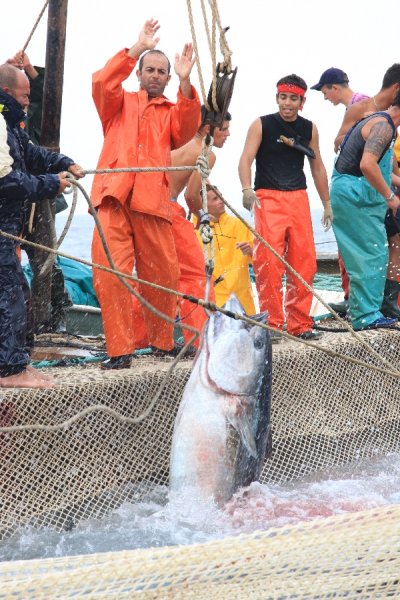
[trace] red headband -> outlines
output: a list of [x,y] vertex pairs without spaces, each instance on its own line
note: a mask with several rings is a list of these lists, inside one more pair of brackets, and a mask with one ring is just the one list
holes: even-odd
[[305,90],[293,84],[278,84],[277,89],[278,93],[282,92],[285,93],[285,92],[289,93],[296,94],[303,98],[305,94]]

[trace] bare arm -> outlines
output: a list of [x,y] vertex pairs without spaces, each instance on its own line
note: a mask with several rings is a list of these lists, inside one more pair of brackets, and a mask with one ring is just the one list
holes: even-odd
[[252,188],[251,179],[252,181],[251,168],[260,145],[262,140],[262,128],[261,119],[257,118],[251,125],[248,131],[243,151],[239,163],[239,177],[241,182],[242,188]]
[[329,194],[327,173],[321,157],[319,146],[319,137],[317,127],[313,123],[312,136],[310,146],[314,151],[315,155],[315,159],[309,159],[310,167],[315,186],[322,203],[325,205],[329,203]]
[[391,190],[384,178],[379,167],[378,162],[392,138],[392,129],[387,121],[378,117],[379,121],[374,120],[367,123],[362,129],[362,134],[366,141],[362,158],[360,164],[360,169],[367,180],[374,189],[386,199],[391,195]]

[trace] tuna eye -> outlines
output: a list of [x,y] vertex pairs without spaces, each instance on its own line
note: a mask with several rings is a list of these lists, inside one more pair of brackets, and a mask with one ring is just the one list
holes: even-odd
[[264,339],[261,337],[256,337],[254,340],[254,345],[255,349],[262,349],[264,346]]

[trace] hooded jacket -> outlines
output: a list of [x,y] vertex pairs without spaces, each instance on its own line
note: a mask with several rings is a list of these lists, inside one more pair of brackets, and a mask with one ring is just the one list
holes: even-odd
[[[127,50],[121,50],[118,54],[109,60],[105,67],[93,75],[93,98],[102,123],[105,140],[98,164],[98,168],[146,167],[150,166],[159,167],[171,165],[170,150],[179,147],[191,139],[197,131],[200,119],[200,102],[195,90],[192,86],[192,98],[188,99],[178,92],[177,104],[173,104],[164,96],[148,99],[148,93],[142,89],[138,92],[128,92],[123,89],[122,82],[127,79],[138,62],[127,55]],[[164,218],[171,221],[172,217],[168,176],[166,172],[150,172],[146,173],[131,173],[99,174],[94,177],[92,192],[94,207],[99,206],[105,197],[111,196],[124,205],[129,197],[129,206],[132,210]]]
[[12,160],[12,170],[6,175],[0,178],[0,228],[7,231],[20,231],[23,221],[24,209],[29,203],[54,198],[57,194],[59,187],[59,179],[56,174],[69,168],[75,161],[61,154],[50,152],[46,148],[32,144],[20,124],[25,120],[25,114],[18,102],[11,96],[0,89],[0,111],[7,125],[7,142]]

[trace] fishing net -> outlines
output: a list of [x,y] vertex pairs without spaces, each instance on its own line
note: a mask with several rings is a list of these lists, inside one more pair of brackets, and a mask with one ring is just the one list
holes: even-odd
[[[108,373],[91,364],[48,369],[59,385],[53,390],[1,390],[0,424],[17,426],[39,424],[42,428],[0,433],[2,473],[0,483],[0,534],[3,539],[12,535],[20,526],[49,527],[66,531],[84,519],[101,517],[124,502],[140,502],[155,486],[168,485],[169,458],[174,420],[185,383],[190,375],[191,361],[181,361],[164,382],[172,360],[142,356],[134,359],[131,369]],[[395,590],[400,567],[400,507],[387,507],[368,512],[331,518],[211,543],[178,548],[153,549],[34,561],[0,563],[0,598],[68,597],[90,595],[97,598],[130,596],[140,592],[150,598],[185,597],[242,598],[246,592],[253,598],[338,597],[345,590],[351,598],[385,598]],[[366,332],[361,335],[391,365],[386,368],[382,361],[348,333],[327,331],[318,343],[336,356],[288,340],[273,347],[273,455],[265,464],[261,482],[289,482],[316,471],[391,452],[400,451],[400,382],[388,371],[400,368],[400,348],[398,331]],[[134,425],[126,419],[139,418],[150,407],[150,415]],[[151,402],[161,385],[161,396],[151,409]],[[346,357],[356,358],[365,364],[348,363]]]

